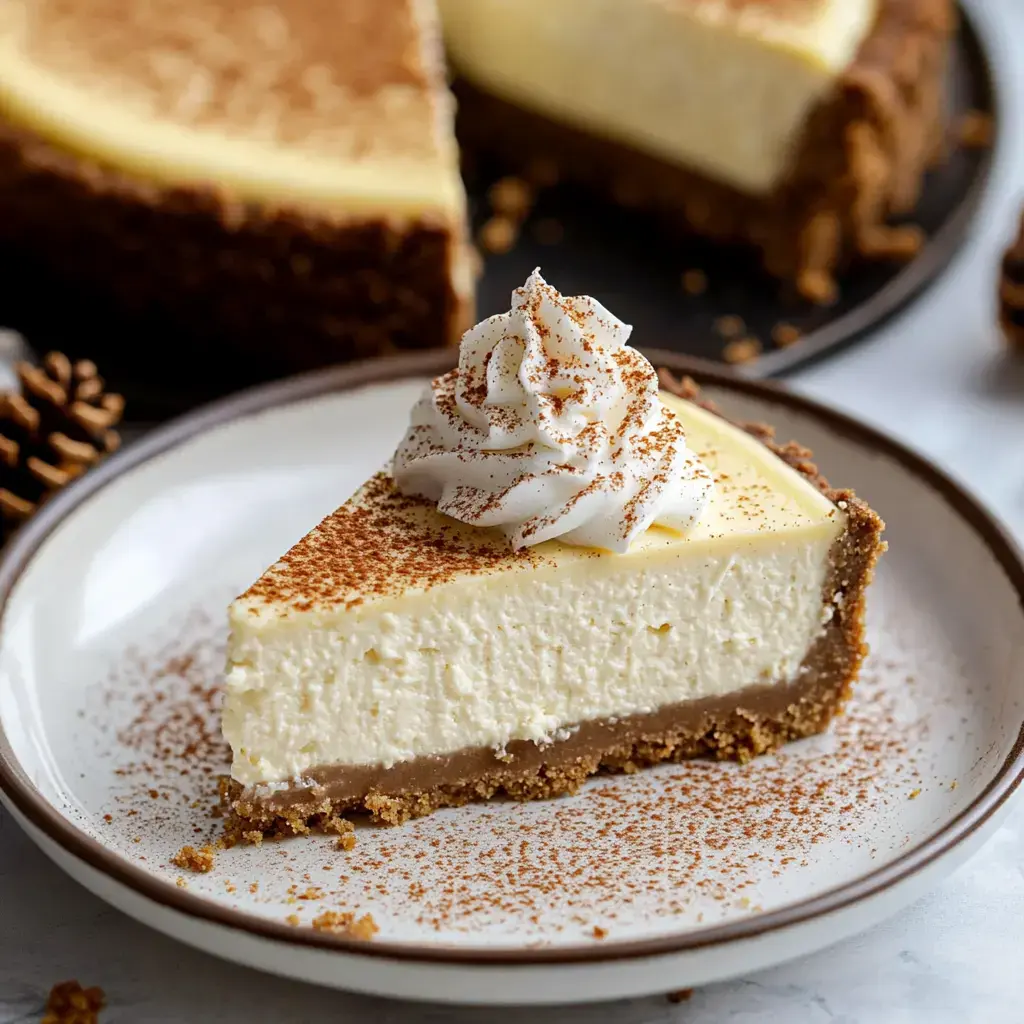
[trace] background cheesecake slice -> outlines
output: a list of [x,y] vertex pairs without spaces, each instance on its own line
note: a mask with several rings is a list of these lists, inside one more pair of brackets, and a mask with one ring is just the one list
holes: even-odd
[[743,760],[789,740],[820,732],[842,707],[864,656],[864,595],[882,546],[880,518],[849,492],[829,490],[799,446],[776,447],[766,427],[739,428],[698,404],[692,385],[663,375],[663,399],[685,426],[688,445],[715,477],[714,497],[697,525],[683,535],[654,527],[621,555],[552,541],[514,553],[503,533],[467,526],[439,514],[430,502],[400,495],[388,473],[379,474],[300,542],[232,605],[224,731],[233,748],[233,805],[242,829],[296,831],[339,812],[364,809],[387,823],[503,792],[520,799],[572,793],[591,773],[704,755]]
[[271,374],[402,348],[446,344],[468,326],[471,285],[464,242],[464,200],[434,4],[428,0],[301,0],[264,4],[223,0],[4,0],[0,5],[0,240],[19,254],[19,264],[106,299],[111,309],[173,324],[192,351],[256,360]]
[[896,239],[886,228],[887,219],[911,212],[918,200],[925,172],[940,155],[946,117],[943,84],[955,13],[954,0],[680,0],[670,3],[659,0],[441,0],[446,42],[460,81],[459,134],[465,148],[497,156],[504,167],[529,175],[531,165],[553,162],[562,178],[584,183],[628,205],[651,210],[664,222],[719,240],[749,243],[759,249],[768,272],[794,282],[806,297],[823,302],[833,298],[832,271],[852,257],[890,254]]

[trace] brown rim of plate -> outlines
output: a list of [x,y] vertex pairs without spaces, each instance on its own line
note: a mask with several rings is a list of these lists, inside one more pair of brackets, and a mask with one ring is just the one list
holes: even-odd
[[[45,800],[19,766],[0,721],[0,792],[27,820],[64,851],[151,902],[193,918],[281,943],[403,961],[453,965],[534,966],[593,963],[676,954],[763,936],[854,905],[900,883],[944,855],[975,832],[1003,805],[1024,778],[1024,722],[1012,750],[991,782],[972,804],[933,836],[885,866],[853,882],[774,911],[680,935],[555,949],[423,947],[410,943],[364,942],[286,925],[215,904],[149,874],[84,834]],[[18,533],[0,559],[0,630],[9,598],[31,559],[54,530],[98,491],[127,472],[213,428],[284,405],[366,385],[437,375],[453,365],[454,349],[386,358],[306,374],[239,393],[178,419],[124,449],[54,498]],[[936,490],[985,543],[1016,590],[1024,615],[1024,555],[999,523],[934,464],[879,432],[835,410],[771,384],[743,380],[708,368],[707,364],[657,350],[645,350],[654,365],[689,374],[701,384],[753,396],[813,417],[840,435],[892,459]]]

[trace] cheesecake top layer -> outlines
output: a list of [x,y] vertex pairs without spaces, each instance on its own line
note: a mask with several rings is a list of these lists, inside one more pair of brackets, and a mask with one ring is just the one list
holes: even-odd
[[262,3],[219,0],[5,0],[0,6],[0,114],[77,153],[168,185],[216,182],[241,197],[365,211],[460,210],[462,199],[434,6],[425,0],[296,0]]
[[645,562],[662,550],[681,546],[695,554],[702,549],[722,555],[731,547],[752,552],[778,538],[810,533],[839,534],[843,514],[807,480],[744,431],[689,402],[663,392],[662,399],[684,424],[689,445],[714,476],[715,486],[709,506],[693,528],[684,533],[653,526],[624,555],[552,541],[516,552],[500,531],[467,526],[438,513],[432,502],[399,494],[388,472],[377,475],[295,546],[232,605],[232,619],[255,628],[308,613],[386,611],[398,598],[443,586],[520,571],[552,569],[558,572],[598,573],[634,559]]
[[517,0],[440,0],[446,39],[454,65],[471,82],[505,100],[567,125],[620,142],[653,156],[708,175],[751,195],[770,192],[784,177],[811,112],[850,67],[877,20],[879,0]]
[[768,43],[784,47],[801,54],[809,61],[839,70],[849,62],[860,39],[876,15],[879,0],[659,0],[679,15],[692,17],[707,24],[719,25],[728,31],[758,37]]

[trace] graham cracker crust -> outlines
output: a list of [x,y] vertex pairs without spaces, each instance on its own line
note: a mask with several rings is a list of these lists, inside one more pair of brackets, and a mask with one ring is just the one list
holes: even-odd
[[658,227],[756,247],[769,274],[794,284],[803,297],[825,304],[835,297],[834,273],[855,259],[910,258],[920,244],[919,234],[888,227],[889,219],[909,214],[917,204],[926,171],[942,159],[946,129],[944,79],[956,15],[954,0],[882,0],[877,22],[835,90],[814,111],[795,150],[788,175],[772,194],[755,197],[618,143],[590,135],[488,95],[463,80],[455,84],[459,102],[457,129],[464,151],[495,156],[508,172],[530,175],[531,166],[554,166],[559,179],[578,183],[617,202],[656,216]]
[[[580,723],[567,737],[543,747],[529,741],[512,741],[500,755],[490,748],[467,749],[444,757],[421,758],[386,768],[374,766],[326,766],[306,772],[306,784],[274,793],[247,790],[233,780],[228,786],[228,834],[253,841],[268,834],[291,835],[318,829],[335,830],[339,814],[366,812],[375,821],[393,826],[446,806],[457,806],[503,794],[515,800],[545,799],[575,793],[588,777],[602,770],[632,772],[661,762],[706,757],[744,762],[788,742],[824,731],[846,702],[868,649],[864,640],[866,591],[884,546],[882,519],[851,491],[832,489],[811,460],[811,452],[796,443],[776,445],[772,428],[762,424],[738,424],[796,470],[846,513],[848,526],[831,551],[831,566],[823,588],[823,601],[835,604],[835,613],[806,656],[794,679],[664,708],[653,713]],[[713,405],[702,400],[694,381],[660,370],[660,384],[666,390],[718,414]]]
[[[179,335],[188,352],[244,365],[257,360],[262,374],[277,375],[391,352],[441,346],[457,341],[472,319],[472,299],[457,286],[466,257],[462,225],[428,217],[406,220],[375,217],[334,220],[292,209],[233,202],[212,188],[161,188],[58,149],[45,140],[0,120],[0,257],[7,287],[36,296],[56,288],[89,304],[98,298],[114,317],[109,335],[89,342],[114,364],[145,345],[138,325],[158,322],[162,334]],[[80,334],[80,307],[73,301],[53,314],[71,338]],[[159,351],[158,359],[171,358],[173,351]]]

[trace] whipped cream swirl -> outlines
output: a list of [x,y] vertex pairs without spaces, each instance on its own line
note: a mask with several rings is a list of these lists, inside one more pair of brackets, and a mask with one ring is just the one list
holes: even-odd
[[713,485],[708,471],[687,447],[681,422],[660,400],[657,376],[650,362],[627,343],[631,330],[590,297],[563,297],[536,272],[513,294],[511,312],[491,317],[464,334],[458,368],[436,379],[413,409],[410,426],[394,457],[393,475],[400,492],[436,501],[438,511],[470,525],[502,528],[516,550],[556,538],[564,542],[622,552],[653,523],[680,531],[694,525],[708,502]]

